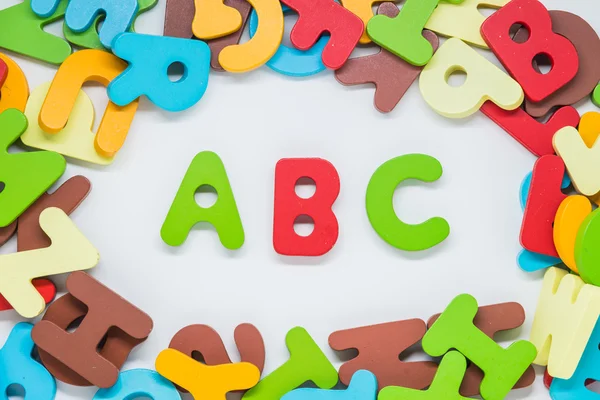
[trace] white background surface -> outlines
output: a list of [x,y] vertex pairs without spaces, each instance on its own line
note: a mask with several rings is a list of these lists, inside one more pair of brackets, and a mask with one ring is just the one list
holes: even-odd
[[[328,335],[335,330],[415,317],[425,319],[442,310],[453,297],[464,292],[474,295],[481,305],[510,301],[521,302],[527,311],[526,324],[509,338],[528,338],[543,274],[526,274],[517,268],[518,238],[522,214],[519,204],[519,185],[536,158],[481,113],[463,120],[449,120],[438,115],[426,105],[415,83],[395,110],[386,116],[373,109],[373,87],[342,87],[329,71],[304,79],[287,78],[265,67],[243,75],[211,73],[209,87],[200,104],[180,114],[165,113],[143,98],[126,142],[112,166],[100,167],[70,160],[61,182],[79,173],[93,181],[92,193],[71,217],[102,255],[92,275],[149,314],[156,325],[148,340],[133,351],[124,369],[153,368],[155,358],[179,329],[190,324],[209,324],[221,334],[234,361],[240,358],[233,342],[233,329],[238,323],[251,322],[263,333],[267,351],[266,374],[289,358],[283,338],[291,327],[303,325],[338,368],[342,360],[327,345]],[[341,228],[338,243],[330,253],[320,258],[288,258],[275,254],[272,245],[273,184],[275,162],[284,157],[322,157],[335,164],[341,179],[341,193],[334,207]],[[226,167],[247,236],[241,251],[226,251],[212,228],[198,227],[181,248],[170,248],[160,240],[159,230],[193,155],[205,149],[218,153]],[[446,242],[426,252],[408,253],[394,249],[379,238],[370,225],[365,210],[365,189],[374,170],[387,160],[406,153],[426,153],[442,162],[444,175],[436,184],[404,183],[396,193],[394,203],[397,214],[407,222],[417,223],[435,215],[447,218],[452,230]],[[593,27],[600,30],[600,8],[593,0],[543,0],[548,9],[564,9],[586,17]],[[31,89],[52,79],[56,67],[9,53],[26,72]],[[137,32],[162,34],[165,0],[159,0],[159,6],[137,19]],[[539,370],[535,386],[511,392],[510,399],[548,398]],[[59,383],[58,399],[92,399],[95,388],[79,388]],[[104,88],[92,85],[85,90],[93,96],[99,120],[107,101]],[[0,337],[5,337],[20,318],[14,311],[0,314]],[[15,239],[0,249],[0,255],[16,251]],[[588,100],[576,106],[581,113],[595,108]],[[48,30],[60,33],[62,20]],[[3,6],[15,5],[20,0],[3,0]],[[59,289],[64,292],[64,277],[59,279]],[[480,51],[492,60],[491,52]],[[423,357],[416,352],[410,359]]]

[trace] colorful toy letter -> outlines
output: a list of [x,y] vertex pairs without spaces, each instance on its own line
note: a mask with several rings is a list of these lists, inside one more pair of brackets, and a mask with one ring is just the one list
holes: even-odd
[[[563,261],[559,258],[536,253],[523,249],[519,254],[517,260],[519,267],[526,272],[533,272],[553,266],[560,265]],[[525,211],[527,200],[531,186],[532,172],[531,172],[526,175],[521,185],[520,192],[520,199],[521,209]],[[564,174],[561,189],[565,189],[569,187],[571,183],[570,179],[567,174]]]
[[[411,64],[418,66],[422,66],[428,63],[431,59],[434,51],[430,42],[422,36],[422,32],[428,20],[438,5],[439,0],[407,0],[397,16],[392,18],[382,15],[377,15],[370,19],[367,25],[367,33],[374,42],[397,56],[402,58]],[[465,0],[447,0],[453,3],[459,3]]]
[[[223,163],[216,153],[206,151],[196,154],[186,173],[161,229],[161,239],[170,246],[179,246],[184,243],[192,227],[199,222],[209,222],[214,226],[224,247],[231,250],[239,249],[244,244],[244,231],[232,190]],[[201,207],[195,202],[194,193],[203,186],[210,186],[217,191],[218,198],[215,204],[208,208]]]
[[238,31],[242,25],[242,15],[234,8],[224,4],[222,0],[194,0],[195,6],[195,12],[192,24],[192,30],[195,36],[200,39],[213,39],[225,36]]
[[[129,67],[112,81],[108,87],[108,95],[112,102],[119,106],[126,106],[137,100],[140,96],[144,95],[157,106],[168,111],[177,112],[190,108],[202,98],[208,86],[208,79],[210,67],[210,51],[206,43],[196,40],[147,35],[132,33],[125,33],[118,36],[113,43],[113,50],[114,54],[130,63]],[[182,63],[184,70],[183,78],[173,83],[166,74],[169,66],[176,63]]]
[[0,256],[0,292],[19,314],[27,318],[34,318],[43,312],[46,302],[31,282],[35,278],[93,268],[99,261],[99,254],[89,241],[85,238],[64,212],[57,208],[47,208],[40,214],[39,223],[43,231],[47,234],[51,241],[51,247],[9,254]]
[[597,321],[575,372],[570,379],[566,380],[557,378],[552,380],[550,388],[550,395],[553,400],[593,400],[598,397],[598,394],[588,389],[586,386],[587,381],[591,379],[596,381],[600,380],[600,374],[597,373],[600,360],[599,346],[600,342],[600,321]]
[[[505,398],[534,360],[537,352],[535,347],[532,343],[523,340],[515,342],[505,349],[499,345],[472,323],[478,311],[477,301],[467,293],[456,297],[427,332],[422,341],[422,345],[425,352],[434,357],[441,356],[453,349],[457,350],[484,371],[484,375],[480,386],[482,398],[493,400],[500,400]],[[457,390],[460,385],[460,380],[457,385]]]
[[577,213],[573,218],[573,225],[579,220],[581,223],[574,242],[574,251],[577,271],[580,275],[584,282],[597,286],[600,285],[600,252],[597,245],[600,235],[600,213],[597,209],[592,213],[592,207],[587,198],[583,196],[571,196],[577,198],[581,197],[588,203],[583,203]]
[[493,103],[489,101],[481,106],[480,110],[533,154],[539,157],[554,154],[554,149],[552,143],[553,136],[560,129],[566,126],[576,127],[579,123],[580,117],[576,109],[570,106],[561,107],[554,113],[546,123],[539,122],[531,116],[520,107],[510,111],[504,110]]
[[[382,48],[379,53],[366,56],[353,58],[347,61],[344,66],[335,72],[336,79],[343,85],[352,85],[370,83],[375,85],[374,105],[377,110],[383,113],[391,112],[403,97],[406,92],[422,71],[422,67],[412,65]],[[397,15],[399,11],[396,5],[391,2],[383,2],[378,9],[378,14],[393,17]],[[423,36],[432,44],[434,51],[438,49],[439,39],[432,31],[424,31]]]
[[364,30],[364,25],[361,19],[333,0],[281,0],[287,5],[298,12],[299,16],[298,21],[291,31],[290,38],[293,45],[301,50],[308,50],[313,46],[324,32],[328,32],[330,37],[322,53],[322,60],[324,65],[331,69],[338,69],[346,62],[362,35]]
[[331,390],[312,388],[302,388],[293,390],[284,395],[280,400],[375,400],[377,397],[377,380],[374,374],[366,370],[358,370],[353,376],[346,390]]
[[[592,211],[592,205],[587,197],[579,195],[569,196],[562,201],[557,211],[554,219],[553,234],[554,243],[558,254],[565,265],[575,273],[579,273],[575,258],[575,251],[576,239],[585,219]],[[585,236],[585,230],[582,230],[582,241],[588,240]],[[588,258],[589,254],[582,254],[580,250],[579,255]],[[585,282],[592,283],[587,279],[581,274]],[[593,253],[595,250],[586,249]],[[598,268],[596,263],[594,269]]]
[[[322,53],[329,39],[329,35],[324,35],[309,49],[304,51],[281,44],[275,54],[266,64],[270,68],[275,71],[288,76],[301,77],[313,75],[322,71],[326,68],[322,61]],[[250,37],[253,37],[258,27],[258,20],[256,12],[252,11],[249,21],[249,29]],[[283,5],[282,9],[284,14],[288,13],[292,11],[289,7]]]
[[46,18],[54,14],[58,7],[61,0],[31,0],[31,8],[35,14],[42,18]]
[[488,48],[480,33],[481,26],[486,18],[479,10],[479,6],[485,6],[493,8],[500,8],[506,5],[510,0],[465,0],[461,3],[453,4],[446,2],[440,1],[435,10],[424,27],[446,37],[455,37],[469,44],[486,49]]
[[553,224],[556,213],[561,203],[568,196],[561,191],[565,167],[560,157],[553,155],[547,155],[538,159],[534,165],[530,189],[523,217],[520,236],[521,245],[529,251],[554,257],[558,257],[553,238]]
[[553,144],[557,154],[562,158],[577,191],[586,196],[593,196],[600,192],[600,175],[597,174],[600,169],[600,142],[596,142],[591,148],[588,147],[579,133],[574,127],[566,127],[557,131],[553,138]]
[[[66,60],[60,67],[53,80],[39,115],[39,125],[46,132],[52,134],[60,133],[65,127],[78,98],[78,95],[83,84],[88,81],[96,81],[106,86],[126,69],[126,63],[117,57],[104,51],[96,50],[83,50],[75,53]],[[109,102],[97,132],[95,140],[95,148],[101,156],[111,158],[122,147],[127,135],[139,102],[135,101],[126,107],[120,107],[111,102]]]
[[600,313],[600,288],[585,284],[581,278],[562,269],[551,267],[546,272],[530,334],[530,340],[539,351],[534,363],[543,366],[547,365],[549,374],[553,377],[563,379],[569,379],[575,371]]
[[[567,84],[540,102],[535,103],[526,98],[525,110],[534,117],[542,117],[552,110],[554,106],[572,105],[585,98],[593,91],[600,78],[600,38],[593,28],[580,16],[565,11],[553,10],[549,12],[552,22],[552,32],[565,37],[574,45],[579,59],[579,65],[576,76]],[[517,33],[515,40],[520,41]],[[560,57],[565,57],[561,53]]]
[[179,393],[173,384],[155,371],[144,369],[135,369],[126,371],[120,373],[117,382],[111,388],[98,390],[92,400],[114,400],[133,399],[137,397],[148,397],[155,400],[181,400]]
[[188,356],[171,348],[161,351],[156,360],[155,365],[157,372],[169,380],[189,391],[195,400],[208,399],[225,400],[227,392],[246,389],[255,386],[261,377],[257,367],[250,363],[244,362],[223,364],[215,366],[209,366],[199,362]]
[[30,0],[25,0],[19,4],[0,10],[0,47],[21,54],[53,64],[61,64],[71,53],[71,47],[68,42],[61,38],[44,31],[43,27],[63,17],[68,0],[61,0],[56,11],[46,17],[39,17],[32,11]]
[[24,390],[26,399],[45,400],[54,400],[56,395],[56,384],[55,380],[49,372],[39,363],[33,359],[32,354],[34,347],[34,343],[31,337],[31,333],[33,326],[28,323],[22,322],[15,325],[0,352],[0,389],[2,399],[7,399],[14,394],[10,392],[14,385],[18,385]]
[[[275,251],[279,254],[290,256],[320,256],[329,252],[337,241],[340,226],[332,209],[340,190],[340,183],[339,176],[334,166],[326,160],[315,158],[299,158],[297,159],[282,159],[277,162],[275,173],[274,214],[273,229],[273,244]],[[301,178],[311,178],[315,183],[317,189],[312,197],[305,199],[298,196],[295,191],[295,187]],[[294,229],[295,223],[299,218],[309,216],[314,223],[314,231],[309,235],[304,237],[297,234]]]
[[69,0],[69,4],[66,11],[65,22],[68,27],[75,32],[83,32],[89,29],[96,22],[96,18],[102,13],[105,14],[105,19],[103,24],[99,31],[99,37],[102,45],[111,50],[113,41],[118,34],[125,32],[129,29],[138,11],[138,0]]
[[29,121],[29,125],[21,137],[22,142],[28,146],[43,150],[54,151],[65,156],[101,165],[107,165],[113,162],[114,157],[105,157],[99,154],[95,146],[96,134],[92,130],[95,115],[93,103],[87,94],[81,89],[78,94],[66,124],[62,130],[54,134],[48,134],[40,127],[39,120],[40,111],[50,88],[51,82],[39,86],[31,93],[25,110],[25,114]]
[[[457,38],[451,38],[446,41],[436,52],[421,73],[419,82],[420,90],[426,102],[438,113],[449,118],[463,118],[471,115],[477,111],[485,101],[491,101],[501,108],[507,110],[516,109],[522,103],[524,96],[523,91],[518,83],[472,48]],[[463,71],[467,76],[463,85],[456,87],[450,85],[447,81],[449,76],[456,71]]]
[[430,385],[437,369],[436,363],[429,361],[403,361],[400,357],[403,352],[419,342],[427,330],[425,322],[420,319],[411,319],[349,329],[333,332],[329,337],[329,346],[335,350],[340,351],[352,349],[358,350],[358,356],[343,363],[339,370],[340,381],[349,386],[352,377],[361,370],[368,370],[375,374],[380,389],[389,386],[402,386],[417,389],[423,389]]
[[460,353],[456,351],[450,351],[443,357],[434,379],[428,390],[424,391],[404,387],[394,386],[384,387],[379,394],[378,399],[381,400],[437,400],[441,399],[448,400],[469,400],[458,392],[467,367],[467,363],[465,357]]
[[[512,302],[508,303],[501,303],[479,307],[474,319],[473,324],[491,339],[495,339],[497,333],[518,328],[525,322],[525,310],[519,303]],[[470,363],[463,378],[459,391],[461,395],[469,397],[480,395],[481,382],[484,377],[484,373],[475,363]],[[530,365],[512,389],[522,388],[530,386],[534,383],[536,376],[534,368]],[[428,319],[427,324],[429,328],[437,321],[441,314],[436,314]]]
[[[100,23],[104,21],[104,15],[96,16],[96,19],[88,29],[82,32],[74,32],[65,24],[63,24],[63,34],[68,41],[73,44],[83,48],[104,50],[105,48],[100,40],[98,30]],[[137,0],[138,4],[138,11],[133,21],[143,13],[153,8],[158,2],[158,0]],[[133,32],[134,30],[133,22],[128,31]]]
[[[153,323],[150,317],[126,300],[85,273],[79,271],[71,274],[66,283],[69,294],[62,297],[63,302],[56,301],[49,307],[42,321],[38,322],[33,329],[32,337],[40,351],[40,358],[48,370],[59,380],[80,386],[83,378],[83,385],[93,385],[103,388],[109,388],[117,382],[120,367],[134,346],[144,341],[152,331]],[[64,303],[75,301],[83,310],[83,321],[73,333],[66,332],[66,328],[82,315],[72,319],[68,311],[64,312]],[[117,351],[116,358],[104,352],[112,346],[113,351]],[[114,335],[120,336],[120,342],[112,343]],[[76,374],[78,381],[69,380],[69,375]],[[98,345],[107,337],[104,346]]]
[[83,176],[79,175],[70,178],[52,193],[45,193],[18,218],[18,234],[17,251],[20,252],[44,248],[51,246],[50,238],[46,235],[40,226],[39,221],[41,213],[46,209],[51,207],[55,207],[60,209],[69,215],[85,200],[91,190],[91,184],[89,180]]
[[337,372],[333,366],[304,328],[295,327],[286,334],[286,344],[290,353],[290,359],[259,382],[242,397],[243,400],[266,400],[279,399],[287,393],[308,381],[312,382],[321,389],[331,389],[337,384],[338,378]]
[[51,186],[59,179],[66,169],[66,162],[62,156],[53,152],[29,152],[9,154],[8,149],[21,135],[27,127],[27,119],[21,112],[15,109],[9,109],[0,114],[0,182],[2,182],[2,190],[0,194],[0,227],[8,226],[32,204]]
[[408,154],[389,160],[378,168],[372,176],[367,188],[366,199],[366,209],[371,224],[380,237],[389,244],[399,249],[407,251],[420,251],[433,247],[446,239],[450,232],[450,227],[446,220],[440,217],[434,217],[420,224],[407,224],[400,220],[395,213],[392,200],[394,192],[400,183],[408,179],[416,179],[426,182],[434,182],[442,176],[442,167],[438,160],[430,156],[422,154]]
[[[571,81],[577,73],[579,66],[577,51],[573,44],[565,37],[553,32],[551,18],[547,10],[542,3],[537,0],[512,0],[486,20],[481,27],[482,36],[490,48],[510,74],[519,82],[528,98],[535,103],[541,101]],[[529,32],[529,39],[524,43],[516,43],[509,34],[509,29],[515,24],[521,24],[526,25]],[[542,74],[535,70],[532,64],[538,54],[546,54],[552,62],[552,69],[546,74]]]
[[[53,301],[56,295],[56,287],[53,282],[47,279],[35,279],[31,281],[35,288],[43,298],[45,303],[48,304]],[[0,294],[0,311],[13,310],[13,306]]]
[[265,64],[277,51],[282,41],[284,30],[284,20],[281,3],[277,0],[248,0],[256,12],[259,21],[257,30],[253,37],[248,42],[241,44],[237,44],[226,47],[220,52],[218,60],[223,69],[229,72],[242,73],[255,69]]
[[19,65],[10,58],[4,54],[0,53],[0,59],[5,63],[8,68],[8,74],[6,77],[0,90],[0,114],[10,108],[15,108],[24,113],[29,94],[29,88],[27,80]]
[[[170,342],[169,347],[178,351],[190,357],[194,356],[199,353],[202,357],[206,365],[213,366],[232,363],[224,344],[218,332],[206,325],[197,324],[184,327],[175,334]],[[256,327],[251,324],[246,323],[236,326],[234,333],[235,343],[240,355],[241,361],[249,363],[255,366],[262,373],[265,361],[265,346],[262,336]]]

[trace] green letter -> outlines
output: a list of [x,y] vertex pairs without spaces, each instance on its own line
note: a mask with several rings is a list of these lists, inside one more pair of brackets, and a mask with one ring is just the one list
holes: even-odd
[[388,161],[378,168],[373,175],[367,188],[366,201],[367,213],[372,226],[382,239],[396,248],[408,251],[418,251],[427,249],[441,243],[449,234],[449,226],[446,220],[440,217],[434,217],[420,224],[413,225],[402,222],[395,213],[393,207],[393,195],[397,186],[406,179],[417,179],[427,182],[434,182],[442,176],[442,166],[436,159],[430,156],[421,154],[408,154]]
[[[223,164],[218,155],[212,152],[206,151],[196,155],[187,171],[166,218],[161,230],[161,236],[164,242],[172,246],[179,246],[184,242],[193,226],[199,222],[209,222],[214,226],[224,247],[231,249],[239,249],[244,243],[244,232],[231,187]],[[218,198],[215,204],[208,208],[202,208],[196,202],[194,196],[197,189],[204,185],[212,186],[216,191]]]

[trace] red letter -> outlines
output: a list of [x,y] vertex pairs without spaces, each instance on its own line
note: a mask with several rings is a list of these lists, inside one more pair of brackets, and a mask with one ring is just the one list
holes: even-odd
[[560,156],[547,155],[538,159],[534,166],[530,189],[523,218],[520,237],[521,245],[526,249],[533,252],[559,258],[553,239],[553,224],[556,213],[561,203],[567,196],[560,190],[565,170],[565,166]]
[[[482,24],[481,31],[482,36],[487,44],[507,70],[521,85],[527,97],[534,102],[538,102],[555,92],[573,79],[578,71],[579,63],[576,49],[568,39],[552,31],[552,20],[547,10],[539,0],[513,0],[492,15]],[[516,24],[523,24],[529,32],[529,38],[525,43],[514,42],[509,33],[511,27]],[[551,70],[546,74],[541,74],[534,69],[532,63],[537,55],[545,55],[551,60]]]
[[323,64],[330,69],[338,69],[346,62],[364,32],[364,25],[361,19],[333,0],[281,0],[299,14],[298,20],[291,32],[290,37],[292,44],[300,50],[307,50],[313,46],[324,32],[328,32],[331,36],[324,49],[322,55]]
[[578,127],[580,117],[576,109],[570,106],[566,106],[559,109],[551,116],[547,123],[540,123],[520,108],[510,111],[502,109],[490,101],[486,101],[480,109],[483,113],[508,133],[516,140],[532,153],[537,156],[550,155],[554,154],[554,150],[552,140],[555,133],[560,129],[566,126]]
[[[340,188],[339,176],[334,166],[326,160],[315,158],[306,158],[302,159],[282,159],[276,164],[275,181],[273,243],[276,252],[283,255],[296,256],[318,256],[323,255],[330,251],[336,243],[338,236],[338,221],[332,210],[332,206],[338,196]],[[298,197],[295,191],[296,184],[300,178],[310,178],[315,181],[316,191],[312,197],[305,199]],[[311,217],[314,222],[314,230],[309,236],[303,237],[295,233],[294,224],[297,218],[302,215]]]

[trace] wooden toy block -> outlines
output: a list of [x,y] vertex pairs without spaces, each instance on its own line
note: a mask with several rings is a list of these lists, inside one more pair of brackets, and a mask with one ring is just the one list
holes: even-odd
[[593,196],[600,192],[600,175],[597,174],[600,169],[600,144],[596,143],[590,148],[587,146],[582,137],[576,129],[572,127],[565,127],[556,132],[553,138],[553,145],[557,155],[562,158],[577,191],[586,196]]
[[117,382],[111,388],[98,390],[92,400],[117,400],[132,399],[142,396],[158,400],[181,400],[181,397],[173,384],[156,372],[148,369],[133,369],[120,373]]
[[70,44],[62,38],[51,34],[43,30],[44,26],[63,18],[69,0],[61,0],[55,12],[46,17],[40,17],[31,10],[31,0],[25,0],[20,3],[4,9],[0,10],[0,47],[29,57],[53,64],[59,65],[70,55],[72,50]]
[[[223,163],[217,154],[209,151],[205,151],[197,154],[192,161],[185,175],[161,229],[161,237],[165,243],[171,246],[179,246],[183,244],[193,226],[199,222],[208,222],[214,226],[224,247],[231,250],[239,249],[244,243],[244,231],[232,190]],[[200,207],[196,202],[194,196],[196,191],[203,186],[208,186],[214,188],[218,194],[218,198],[215,204],[208,208]]]
[[247,72],[260,67],[266,63],[277,51],[282,41],[284,29],[284,20],[281,3],[277,0],[247,0],[255,11],[256,11],[259,23],[255,34],[249,41],[241,44],[233,44],[226,47],[221,50],[218,57],[218,62],[225,71],[238,73]]
[[300,50],[308,50],[317,42],[323,33],[328,32],[330,37],[322,52],[322,61],[327,68],[335,70],[340,68],[346,61],[356,46],[364,31],[364,25],[361,19],[333,0],[282,0],[282,2],[300,14],[298,20],[291,32],[290,37],[292,44]]
[[[522,103],[524,96],[521,86],[509,76],[458,38],[451,38],[441,45],[420,74],[419,83],[420,90],[425,100],[433,110],[448,118],[462,118],[472,115],[487,101],[491,101],[504,110],[514,110]],[[451,74],[458,71],[466,73],[467,77],[463,85],[456,87],[449,84],[448,79]]]
[[[52,281],[45,279],[33,279],[32,283],[37,292],[41,295],[46,305],[53,301],[56,295],[56,288]],[[12,310],[13,306],[0,294],[0,311]]]
[[575,248],[576,238],[584,220],[592,211],[592,205],[586,196],[576,195],[573,196],[569,196],[561,202],[554,219],[553,232],[554,243],[558,254],[563,263],[575,273],[579,273],[575,259]]
[[416,179],[423,182],[434,182],[442,176],[442,167],[438,160],[430,156],[422,154],[408,154],[391,159],[377,169],[369,181],[366,194],[366,207],[369,220],[373,228],[382,239],[392,246],[405,251],[420,251],[433,247],[445,240],[450,232],[450,227],[447,221],[440,217],[433,217],[420,224],[408,224],[400,220],[394,211],[392,199],[396,188],[404,181],[410,179]]
[[[481,33],[483,38],[505,68],[521,85],[527,97],[534,102],[539,102],[566,85],[576,76],[579,66],[579,58],[576,49],[572,43],[565,37],[553,32],[552,18],[542,3],[537,0],[513,0],[485,20],[481,28]],[[513,24],[521,24],[527,26],[529,37],[525,43],[516,43],[508,33]],[[532,64],[538,54],[544,54],[549,58],[552,64],[551,70],[546,74],[541,74],[533,68]]]
[[[493,340],[496,333],[517,328],[523,325],[525,318],[525,312],[522,306],[518,303],[503,303],[479,307],[472,324]],[[470,397],[480,395],[480,388],[484,375],[483,371],[472,362],[467,368],[460,387],[460,395]],[[535,369],[530,365],[514,386],[514,389],[527,387],[532,385],[536,376]],[[427,325],[430,329],[441,314],[437,314],[428,319]]]
[[213,39],[225,36],[233,33],[239,30],[242,25],[242,17],[239,12],[235,8],[225,5],[223,0],[194,0],[195,6],[195,14],[192,23],[192,30],[195,36],[200,39]]
[[583,114],[579,123],[578,131],[583,140],[585,144],[588,148],[592,148],[600,134],[600,113],[596,112],[588,112]]
[[598,249],[598,241],[600,238],[600,212],[596,210],[592,212],[592,207],[588,199],[578,195],[588,202],[581,206],[576,215],[572,217],[572,223],[574,224],[581,220],[580,228],[576,233],[576,237],[574,241],[574,252],[577,271],[585,283],[592,284],[596,286],[600,285],[600,252]]
[[532,153],[538,157],[554,154],[554,149],[552,143],[552,139],[556,131],[566,126],[576,127],[580,119],[579,114],[576,109],[570,106],[565,106],[558,109],[550,118],[546,123],[539,122],[531,116],[520,107],[510,111],[504,110],[497,106],[493,103],[488,101],[482,105],[480,109],[482,113],[492,120]]
[[56,382],[50,373],[38,362],[31,356],[34,349],[34,343],[31,337],[31,331],[33,327],[30,323],[21,322],[15,325],[12,330],[0,352],[0,389],[3,394],[2,397],[7,400],[9,396],[18,395],[12,392],[16,386],[22,388],[26,394],[26,399],[45,400],[54,400],[56,395]]
[[[273,232],[273,247],[278,254],[290,256],[321,256],[329,252],[334,246],[337,241],[339,230],[339,225],[332,208],[339,194],[340,188],[339,176],[334,166],[327,160],[316,158],[292,158],[278,160],[275,171],[274,209]],[[306,199],[301,198],[296,193],[295,188],[300,178],[310,178],[315,182],[316,188],[314,195]],[[303,216],[309,216],[314,222],[314,229],[309,236],[301,236],[295,232],[294,225],[295,221]]]
[[25,115],[28,119],[29,123],[27,128],[21,136],[21,141],[28,146],[42,150],[53,151],[68,157],[100,165],[109,165],[114,161],[114,157],[105,157],[96,150],[95,143],[96,134],[92,131],[95,115],[93,103],[87,94],[81,89],[77,95],[74,104],[64,128],[53,134],[46,133],[39,124],[39,115],[50,88],[51,82],[39,86],[31,93],[25,109]]
[[[56,73],[40,112],[38,120],[41,128],[49,134],[56,134],[61,132],[65,127],[76,103],[81,87],[85,82],[94,81],[106,86],[126,69],[126,63],[112,54],[98,50],[83,50],[75,53],[64,62]],[[135,101],[126,107],[120,107],[113,103],[109,102],[99,126],[95,140],[96,151],[103,157],[113,157],[122,146],[127,135],[139,102]]]
[[[287,46],[282,43],[275,54],[266,64],[268,67],[277,72],[288,76],[297,77],[303,77],[316,74],[326,69],[322,61],[322,53],[329,39],[329,35],[322,35],[316,43],[306,51],[299,50],[294,47]],[[256,12],[252,11],[249,21],[249,32],[251,38],[255,34],[258,24]],[[284,5],[282,8],[284,15],[294,12],[290,8]]]
[[[593,28],[581,17],[565,11],[551,10],[549,14],[551,18],[553,32],[566,38],[574,45],[579,59],[579,65],[576,76],[567,84],[541,101],[536,103],[526,98],[525,106],[526,112],[535,117],[542,117],[552,110],[555,106],[572,105],[587,97],[594,89],[600,79],[600,38]],[[520,43],[528,40],[529,32],[522,27],[513,39]]]
[[57,208],[48,208],[40,214],[39,223],[42,229],[50,238],[52,245],[45,248],[4,255],[0,256],[0,292],[19,314],[26,318],[33,318],[42,313],[45,307],[45,300],[35,289],[31,282],[35,278],[65,273],[93,268],[99,261],[99,255],[97,251],[81,233],[64,212]]
[[[366,29],[368,36],[377,44],[413,65],[419,66],[423,66],[430,61],[434,52],[433,48],[430,42],[422,36],[422,32],[428,20],[438,5],[439,0],[407,0],[397,16],[393,18],[382,15],[375,16],[369,20]],[[453,3],[459,3],[465,0],[447,0]]]
[[536,348],[532,343],[522,340],[515,342],[505,349],[499,345],[484,332],[475,326],[473,322],[478,310],[477,302],[473,297],[467,294],[456,296],[427,332],[422,341],[422,345],[425,352],[434,357],[441,356],[453,349],[457,350],[481,369],[484,373],[480,388],[482,397],[489,400],[503,399],[515,385],[536,357]]
[[105,15],[105,19],[99,31],[99,38],[102,45],[108,49],[111,49],[113,40],[121,33],[128,31],[132,24],[138,11],[138,0],[69,0],[69,4],[66,11],[65,20],[66,25],[74,32],[83,32],[89,29],[96,21],[97,17],[101,14]]
[[85,199],[91,190],[91,183],[86,177],[79,175],[69,179],[51,194],[45,193],[19,217],[18,222],[17,250],[20,252],[49,247],[51,244],[50,239],[41,228],[39,222],[40,215],[45,209],[53,207],[61,209],[66,215],[70,215]]
[[424,320],[412,319],[385,323],[333,332],[329,337],[329,346],[335,350],[340,351],[354,349],[358,350],[358,356],[343,363],[339,370],[339,376],[342,383],[350,386],[352,377],[361,370],[368,370],[375,374],[380,389],[389,386],[400,386],[418,389],[423,389],[430,385],[437,369],[437,364],[432,361],[423,361],[405,362],[400,359],[401,354],[406,350],[420,341],[427,330]]
[[66,162],[62,156],[53,152],[36,152],[9,154],[8,150],[11,144],[15,143],[27,127],[27,119],[21,112],[15,109],[9,109],[0,114],[0,182],[2,182],[2,190],[0,194],[0,227],[6,227],[12,223],[51,186],[59,179],[66,169]]
[[377,397],[377,380],[374,374],[366,370],[358,370],[353,376],[347,389],[343,390],[331,390],[311,388],[301,388],[293,390],[284,395],[280,400],[375,400]]
[[[376,109],[383,113],[391,112],[399,102],[409,88],[419,75],[422,68],[410,64],[382,48],[379,53],[362,57],[353,58],[347,61],[344,66],[335,72],[336,79],[343,85],[353,85],[371,83],[375,85],[375,91],[374,104]],[[399,11],[396,5],[390,2],[385,2],[378,7],[378,15],[396,16]],[[439,40],[436,35],[429,31],[424,31],[423,36],[432,44],[434,51],[438,49]]]
[[587,344],[582,356],[572,377],[566,380],[557,378],[553,379],[548,375],[551,383],[549,386],[551,398],[557,400],[577,399],[584,400],[591,400],[599,395],[586,387],[589,380],[600,381],[600,376],[597,371],[597,367],[599,362],[600,327],[600,323],[597,322]]
[[549,374],[554,378],[568,379],[572,376],[582,355],[600,313],[600,288],[592,285],[586,285],[581,278],[562,269],[551,267],[546,271],[530,335],[530,340],[539,351],[534,363],[543,366],[547,365]]
[[[88,29],[82,32],[73,32],[65,23],[63,26],[63,34],[68,41],[73,44],[83,48],[104,50],[105,48],[100,40],[98,30],[100,23],[104,21],[104,15],[96,16],[96,19]],[[138,3],[138,10],[130,27],[127,31],[134,32],[134,22],[141,14],[153,8],[158,2],[158,0],[136,0]]]
[[449,351],[443,358],[431,386],[425,391],[396,386],[389,386],[382,389],[379,394],[378,399],[381,400],[437,400],[441,399],[448,400],[468,400],[468,398],[464,397],[459,394],[459,390],[467,365],[465,357],[456,351]]
[[214,366],[205,365],[174,349],[165,349],[158,355],[155,365],[156,371],[169,380],[189,391],[194,399],[225,400],[227,392],[251,388],[260,380],[260,373],[255,365],[245,362],[231,363]]
[[[164,36],[178,37],[188,39],[194,37],[192,30],[192,23],[195,13],[195,7],[194,0],[167,0],[164,28]],[[211,68],[218,71],[224,71],[218,60],[220,52],[226,47],[238,44],[250,15],[252,8],[248,2],[244,0],[224,0],[225,6],[237,9],[242,18],[242,24],[239,30],[231,34],[210,40],[205,40],[211,51]],[[254,32],[251,32],[252,37]]]
[[31,0],[31,8],[34,13],[40,17],[45,18],[50,16],[55,13],[58,7],[61,0]]
[[[129,67],[109,84],[108,89],[109,98],[117,105],[123,107],[129,105],[140,97],[145,96],[157,106],[167,111],[176,112],[185,110],[196,104],[203,96],[208,86],[208,81],[210,66],[210,51],[208,45],[203,41],[159,36],[145,35],[134,33],[125,33],[118,36],[113,43],[113,51],[115,55],[129,62]],[[175,82],[171,81],[167,73],[169,66],[178,62],[183,65],[184,73],[182,78]]]
[[461,3],[456,3],[440,2],[431,16],[425,25],[425,28],[435,32],[441,36],[458,38],[469,44],[482,48],[487,49],[488,47],[481,35],[480,29],[486,18],[479,10],[479,7],[484,6],[492,8],[500,8],[506,5],[510,0],[465,0]]
[[286,334],[286,344],[290,354],[290,359],[270,374],[262,379],[259,383],[244,394],[242,400],[262,400],[279,399],[290,391],[309,381],[322,389],[331,389],[338,383],[338,376],[336,370],[304,328],[295,327]]
[[521,245],[529,251],[554,257],[559,256],[555,247],[553,236],[553,224],[556,213],[561,203],[567,196],[561,189],[565,168],[561,158],[554,155],[546,155],[539,158],[534,165],[529,193],[523,217],[520,236]]
[[[79,271],[71,274],[66,281],[67,289],[70,297],[60,303],[54,302],[48,309],[42,321],[38,322],[33,329],[32,337],[40,352],[40,358],[48,370],[58,379],[66,383],[80,385],[82,380],[102,388],[109,388],[117,382],[120,367],[134,347],[145,340],[153,329],[153,322],[149,316],[84,272]],[[67,332],[66,328],[82,315],[79,311],[75,319],[71,319],[69,302],[75,302],[84,307],[84,317],[78,328],[72,333]],[[115,328],[120,331],[121,339],[117,339],[117,345],[121,349],[115,349],[116,361],[103,350],[109,349],[113,343],[109,339]],[[73,381],[68,377],[74,373],[79,377],[79,381]],[[99,344],[107,336],[104,348],[99,348]],[[122,336],[129,336],[124,341]]]
[[[533,272],[562,264],[562,260],[559,258],[536,253],[523,249],[519,254],[517,260],[519,267],[526,272]],[[531,186],[532,172],[531,172],[526,175],[521,185],[520,192],[520,202],[522,210],[525,211],[527,200]],[[560,189],[567,189],[571,184],[568,174],[564,174]]]
[[0,53],[0,59],[8,66],[8,74],[4,82],[0,87],[0,114],[8,109],[13,108],[17,109],[23,113],[29,96],[29,88],[27,80],[19,65],[10,58],[4,54]]

